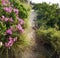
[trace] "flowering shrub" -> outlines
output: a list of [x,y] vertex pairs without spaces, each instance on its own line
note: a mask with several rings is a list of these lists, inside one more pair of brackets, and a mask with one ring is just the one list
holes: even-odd
[[14,7],[19,9],[19,15],[20,17],[25,19],[26,18],[28,17],[28,10],[29,8],[27,6],[20,2],[20,0],[10,0],[10,1],[14,6]]
[[15,43],[19,40],[20,36],[20,34],[24,32],[23,25],[24,23],[23,18],[22,20],[19,16],[19,11],[21,11],[17,8],[15,6],[15,9],[13,4],[12,4],[7,0],[2,0],[2,4],[0,6],[0,11],[1,9],[0,14],[0,48],[4,47],[9,48],[15,44],[13,43]]

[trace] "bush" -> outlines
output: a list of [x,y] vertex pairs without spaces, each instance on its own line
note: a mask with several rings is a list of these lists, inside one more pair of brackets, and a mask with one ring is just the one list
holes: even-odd
[[[57,25],[59,30],[60,29],[60,25],[59,27],[60,23],[59,25],[60,19],[59,20],[60,16],[60,9],[58,5],[59,4],[52,4],[52,5],[45,3],[41,3],[34,6],[34,7],[38,15],[37,16],[37,23],[38,27],[39,27],[43,25],[47,26],[49,29],[49,27],[56,28]],[[52,11],[51,12],[51,10],[52,10]]]
[[13,2],[14,7],[18,9],[19,9],[19,16],[23,19],[27,18],[28,16],[28,14],[27,9],[22,5],[24,4],[21,4],[19,0],[14,1],[16,0],[10,0],[11,2],[12,4]]
[[[24,14],[22,16],[22,17],[19,15],[20,11],[20,9],[22,10],[23,9],[22,13],[21,11],[21,14],[25,12],[24,11],[26,11],[26,9],[22,6],[20,6],[20,2],[17,2],[19,0],[16,0],[17,1],[15,2],[15,0],[13,2],[13,0],[9,0],[12,2],[10,2],[7,0],[3,0],[1,1],[2,3],[0,5],[0,39],[1,37],[0,42],[0,57],[3,58],[15,58],[16,57],[17,58],[18,53],[16,52],[20,50],[20,45],[22,45],[22,46],[26,43],[25,38],[26,38],[24,34],[24,26],[23,28],[24,24],[24,20],[22,18],[26,18],[24,16],[26,15]],[[14,2],[17,3],[15,4],[11,3]],[[17,8],[17,6],[18,6],[18,7]],[[23,8],[21,8],[21,7],[22,7]]]
[[[49,57],[46,58],[53,58],[53,54],[56,58],[59,58],[55,56],[58,55],[59,57],[60,53],[60,35],[59,37],[60,31],[60,22],[59,24],[60,20],[60,9],[58,5],[59,4],[50,4],[52,5],[45,3],[39,3],[41,4],[36,4],[34,7],[34,8],[37,13],[37,18],[36,22],[38,27],[36,32],[37,34],[37,38],[44,40],[43,41],[43,45],[46,46],[48,46],[46,47],[48,51],[47,56],[49,53]],[[49,46],[49,48],[47,47]]]
[[[48,49],[48,46],[50,46],[49,50],[48,51],[49,52],[50,49],[50,56],[53,56],[53,53],[56,51],[57,52],[57,54],[60,54],[60,31],[57,31],[55,28],[49,28],[47,31],[46,29],[39,29],[36,31],[37,32],[37,38],[42,39],[43,40],[43,43],[45,43],[43,44],[44,45],[44,44],[48,44],[48,46],[47,46]],[[53,52],[52,51],[53,51]],[[51,53],[52,52],[52,53]],[[51,54],[52,54],[52,55]]]

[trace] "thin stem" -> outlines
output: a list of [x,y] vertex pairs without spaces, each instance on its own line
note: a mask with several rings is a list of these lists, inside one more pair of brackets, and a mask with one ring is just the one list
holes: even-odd
[[6,58],[8,58],[8,47],[6,50]]

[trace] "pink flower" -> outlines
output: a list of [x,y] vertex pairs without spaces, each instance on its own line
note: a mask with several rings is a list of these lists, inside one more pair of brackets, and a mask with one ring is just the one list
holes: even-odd
[[9,41],[12,40],[12,37],[9,37],[8,39]]
[[22,28],[22,27],[19,23],[17,26],[18,30],[21,30]]
[[9,41],[13,41],[13,42],[17,41],[17,37],[14,38],[10,37],[8,39]]
[[14,42],[17,41],[17,37],[16,36],[13,40]]
[[8,9],[8,7],[4,7],[4,10],[8,12],[9,7]]
[[2,14],[2,18],[4,19],[5,18]]
[[11,3],[7,0],[2,0],[3,7],[4,6],[6,6],[10,4]]
[[5,16],[4,18],[3,14],[1,20],[4,21]]
[[20,24],[18,24],[17,27],[19,31],[23,33],[24,31],[24,30]]
[[13,45],[13,41],[11,40],[5,43],[5,47],[11,48],[10,47]]
[[4,21],[8,21],[10,19],[6,17],[5,18],[2,14],[2,20]]
[[12,7],[9,7],[8,11],[11,13],[12,11]]
[[11,40],[8,42],[9,46],[12,46],[14,42],[12,41],[14,40]]
[[6,21],[7,21],[10,19],[8,18],[3,19]]
[[9,41],[5,43],[5,47],[11,47],[12,46],[14,42],[13,43],[13,38],[11,37],[8,38]]
[[2,4],[5,5],[6,5],[6,4],[5,0],[2,0]]
[[4,10],[7,12],[11,13],[12,11],[12,7],[4,7]]
[[19,10],[14,8],[13,10],[17,15],[19,11]]
[[9,29],[5,31],[7,32],[5,33],[11,34],[12,34],[12,33],[11,29]]
[[9,21],[13,22],[12,16],[10,19],[9,17]]
[[24,22],[21,18],[20,23],[21,25],[25,23]]
[[24,31],[24,29],[22,29],[19,31],[23,33]]
[[5,47],[9,48],[13,45],[16,40],[17,42],[17,37],[14,38],[10,37],[8,39],[9,41],[5,43]]
[[5,47],[9,47],[9,44],[7,43],[5,43]]
[[18,18],[19,21],[22,26],[24,23],[24,21],[22,19]]

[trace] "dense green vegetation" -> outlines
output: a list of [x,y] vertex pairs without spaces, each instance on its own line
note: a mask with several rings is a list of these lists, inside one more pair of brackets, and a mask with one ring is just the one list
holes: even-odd
[[[36,34],[37,32],[37,38],[42,39],[44,44],[43,44],[47,50],[48,52],[47,53],[48,57],[46,58],[52,58],[56,57],[59,58],[56,56],[60,55],[60,9],[58,5],[59,4],[50,4],[52,5],[45,3],[41,3],[39,4],[35,4],[33,8],[34,8],[37,13],[37,20],[36,21],[37,29]],[[47,47],[46,48],[46,46],[47,46]],[[48,49],[48,47],[49,47],[49,48]]]
[[[36,32],[37,40],[40,40],[39,44],[40,42],[44,47],[46,51],[43,52],[46,52],[46,58],[59,58],[60,54],[60,9],[58,4],[48,4],[44,2],[45,3],[34,4],[33,10],[34,8],[35,10],[35,11],[37,14],[37,18],[35,22],[36,22],[36,28],[37,26]],[[29,33],[26,32],[27,28],[26,29],[27,23],[29,26],[28,22],[29,24],[28,19],[28,18],[30,11],[29,13],[30,9],[30,5],[26,5],[28,4],[24,2],[27,2],[27,0],[8,0],[12,3],[11,4],[10,3],[7,7],[9,7],[9,5],[12,5],[10,6],[14,9],[15,8],[19,10],[19,12],[17,16],[14,12],[14,10],[10,13],[9,13],[3,10],[5,9],[3,8],[7,6],[5,6],[3,7],[2,3],[1,2],[3,0],[0,0],[0,18],[1,20],[2,15],[6,16],[4,17],[10,17],[8,18],[12,17],[14,19],[14,23],[12,24],[8,23],[10,22],[5,23],[4,21],[0,20],[0,28],[1,29],[0,32],[0,37],[1,37],[0,41],[1,41],[5,44],[5,40],[7,40],[5,39],[8,35],[9,37],[9,33],[5,38],[5,33],[6,29],[10,28],[10,24],[11,25],[14,27],[16,27],[14,26],[20,22],[18,20],[17,22],[17,17],[23,20],[24,21],[24,25],[23,23],[22,28],[25,30],[23,31],[25,32],[21,33],[18,32],[20,31],[16,31],[19,33],[17,33],[14,32],[11,36],[17,36],[18,38],[17,42],[12,45],[12,46],[8,48],[4,46],[4,45],[0,46],[0,57],[3,58],[19,58],[20,54],[19,53],[28,45],[27,41],[26,37],[27,39],[27,34]],[[9,40],[6,41],[7,42]],[[1,42],[0,43],[1,45]]]
[[[7,6],[3,5],[4,2],[5,4],[4,0],[3,1],[3,2],[2,4],[2,0],[0,0],[0,34],[1,40],[0,38],[0,43],[1,45],[1,41],[3,43],[2,46],[0,45],[0,58],[18,58],[18,57],[20,54],[23,48],[24,47],[29,44],[27,43],[26,39],[26,35],[25,31],[28,19],[27,19],[29,15],[28,14],[30,10],[30,8],[29,7],[31,6],[27,7],[26,9],[27,4],[24,5],[21,1],[20,3],[20,0],[10,0],[8,1],[9,0],[5,0],[7,1],[7,4],[6,3]],[[16,20],[20,18],[22,21],[23,25],[21,25],[24,30],[24,32],[23,33],[19,33],[19,31],[15,32],[14,31],[12,35],[9,34],[7,35],[4,33],[6,33],[6,29],[9,29],[10,27],[11,26],[16,29],[15,27],[17,27],[17,25],[19,22],[20,21]],[[8,48],[9,47],[5,47],[5,41],[7,44],[9,40],[7,39],[9,36],[13,37],[17,36],[18,37],[17,42],[15,42],[12,46]],[[14,22],[13,23],[9,21],[6,22],[2,20],[2,16],[3,16],[5,20],[5,16],[8,20],[11,16],[12,17]],[[12,10],[13,9],[11,12],[11,13],[7,11],[11,11],[9,10],[5,11],[6,9],[6,8],[5,9],[4,11],[4,6],[5,7],[8,7],[7,8],[8,10],[10,6]],[[17,15],[14,11],[18,12],[18,13]],[[10,1],[10,3],[8,2]],[[20,27],[19,26],[19,28],[20,28]],[[18,55],[18,53],[19,53],[19,54]]]
[[10,0],[11,2],[12,4],[13,2],[14,7],[18,8],[20,11],[19,12],[19,16],[22,18],[27,18],[28,16],[28,14],[27,9],[23,6],[23,2],[22,4],[19,0],[14,1],[16,0]]

